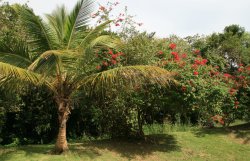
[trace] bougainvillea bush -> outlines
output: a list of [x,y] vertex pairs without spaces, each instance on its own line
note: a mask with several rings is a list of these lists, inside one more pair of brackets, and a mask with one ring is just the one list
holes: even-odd
[[156,55],[159,59],[158,65],[164,68],[175,72],[180,83],[179,88],[174,95],[179,101],[179,107],[174,107],[181,109],[183,115],[189,112],[196,113],[197,121],[202,125],[209,126],[213,126],[216,122],[226,127],[236,119],[244,117],[249,118],[245,113],[249,113],[249,108],[247,105],[250,100],[245,98],[249,96],[249,79],[250,67],[241,64],[237,71],[230,73],[224,73],[219,66],[210,64],[209,59],[202,57],[202,54],[199,49],[190,49],[183,50],[182,47],[176,44],[168,40],[165,43],[165,48],[157,52]]

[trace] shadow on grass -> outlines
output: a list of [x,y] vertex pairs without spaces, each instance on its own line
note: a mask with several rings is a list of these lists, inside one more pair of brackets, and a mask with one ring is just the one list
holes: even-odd
[[94,150],[98,149],[98,151],[102,151],[104,154],[107,150],[119,156],[124,157],[128,159],[132,159],[138,156],[144,158],[153,153],[154,152],[163,152],[180,151],[180,147],[177,144],[177,142],[173,135],[159,134],[155,134],[157,135],[149,135],[145,137],[145,140],[122,141],[120,140],[108,140],[94,141],[83,143],[79,145],[76,145],[71,147],[71,151],[74,151],[81,155],[82,151],[81,149],[90,149]]
[[9,160],[13,160],[13,155],[15,155],[14,158],[18,157],[18,155],[22,155],[26,156],[31,157],[36,154],[49,154],[50,150],[54,147],[51,145],[26,145],[28,146],[12,147],[1,147],[0,150],[0,160],[2,161]]
[[[104,155],[111,152],[112,154],[127,158],[128,159],[132,159],[138,156],[142,158],[146,157],[154,152],[164,152],[179,151],[180,149],[174,136],[170,135],[162,134],[157,134],[155,135],[149,135],[145,137],[145,140],[132,140],[128,141],[120,140],[104,140],[90,141],[82,143],[74,143],[69,145],[70,152],[66,153],[67,155],[71,155],[71,154],[79,156],[83,158],[94,159],[99,156]],[[12,160],[14,155],[14,158],[19,156],[15,156],[19,154],[24,155],[29,158],[35,157],[34,155],[40,154],[43,155],[50,155],[49,152],[53,149],[54,145],[30,145],[26,146],[7,148],[0,148],[0,161]]]
[[250,144],[250,123],[245,123],[240,125],[232,126],[225,128],[221,127],[209,128],[205,128],[197,130],[194,131],[195,136],[198,137],[203,137],[208,134],[215,135],[233,135],[236,139],[240,139],[244,140],[241,142],[244,144]]

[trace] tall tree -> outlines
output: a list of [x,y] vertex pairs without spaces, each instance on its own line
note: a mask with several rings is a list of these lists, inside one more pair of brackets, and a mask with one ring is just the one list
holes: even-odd
[[120,41],[114,36],[100,34],[111,21],[106,22],[93,29],[88,28],[88,23],[90,19],[94,4],[92,0],[81,0],[76,5],[72,11],[68,13],[64,6],[57,8],[57,10],[46,16],[48,21],[44,22],[41,18],[35,15],[31,9],[25,8],[18,5],[14,6],[19,15],[22,22],[26,29],[29,38],[28,42],[20,41],[12,45],[6,43],[0,40],[0,85],[12,90],[23,88],[31,84],[36,85],[44,85],[53,92],[58,108],[59,131],[55,147],[55,153],[61,153],[68,149],[66,137],[66,124],[72,108],[73,95],[79,88],[91,91],[101,90],[107,87],[119,87],[123,85],[131,86],[142,83],[151,83],[161,85],[169,85],[169,83],[174,83],[171,73],[163,69],[153,66],[132,66],[120,67],[97,73],[93,73],[93,61],[95,56],[93,49],[105,46],[111,48],[116,48],[120,46]]

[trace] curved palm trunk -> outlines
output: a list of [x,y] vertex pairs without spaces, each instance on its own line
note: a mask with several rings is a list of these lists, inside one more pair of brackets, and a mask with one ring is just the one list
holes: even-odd
[[55,146],[55,153],[59,153],[59,154],[63,152],[68,150],[68,147],[66,135],[66,125],[68,118],[69,113],[70,115],[69,103],[64,101],[59,101],[58,104],[58,112],[59,126],[59,130],[56,143]]

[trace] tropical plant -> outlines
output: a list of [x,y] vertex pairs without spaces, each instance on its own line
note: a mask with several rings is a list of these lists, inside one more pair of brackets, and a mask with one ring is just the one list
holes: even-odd
[[5,89],[12,90],[19,90],[27,87],[31,85],[38,86],[44,85],[53,93],[53,97],[57,105],[59,124],[59,130],[55,148],[55,153],[61,153],[68,149],[66,137],[66,123],[73,108],[73,97],[75,92],[81,88],[92,93],[96,91],[100,91],[104,92],[107,88],[112,87],[117,88],[124,87],[126,83],[126,87],[144,83],[151,83],[165,86],[175,82],[172,77],[171,73],[161,68],[154,66],[132,66],[120,67],[96,73],[95,65],[96,67],[94,50],[105,47],[119,49],[121,43],[118,39],[111,35],[102,35],[101,33],[110,22],[110,20],[98,26],[93,29],[89,28],[87,24],[91,17],[90,15],[93,9],[94,4],[92,0],[80,0],[69,14],[64,7],[60,7],[51,14],[46,15],[48,22],[43,21],[40,17],[35,15],[31,9],[17,5],[13,7],[20,16],[20,19],[28,35],[28,42],[19,40],[14,44],[7,44],[3,41],[0,42],[0,83]]

